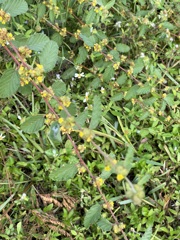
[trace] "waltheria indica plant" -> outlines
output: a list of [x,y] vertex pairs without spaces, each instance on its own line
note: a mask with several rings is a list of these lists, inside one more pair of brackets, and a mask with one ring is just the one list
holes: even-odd
[[[85,228],[89,228],[92,224],[99,223],[103,218],[101,213],[107,209],[111,217],[110,221],[106,219],[106,226],[101,230],[108,231],[112,230],[115,235],[121,233],[126,240],[124,220],[118,218],[115,213],[119,205],[114,196],[108,197],[103,191],[109,179],[113,177],[118,185],[122,184],[124,191],[124,201],[140,206],[145,196],[142,184],[149,180],[145,178],[141,181],[138,176],[133,179],[130,174],[133,166],[134,154],[138,159],[137,142],[131,141],[131,132],[136,131],[145,143],[147,132],[138,130],[141,122],[147,121],[156,126],[164,120],[167,128],[171,125],[179,123],[179,83],[179,79],[175,79],[167,73],[166,66],[170,65],[174,72],[177,65],[176,60],[172,60],[172,54],[177,54],[179,37],[177,32],[173,32],[173,28],[167,20],[171,18],[174,13],[159,3],[162,1],[150,1],[149,6],[151,10],[146,14],[139,11],[135,16],[129,11],[121,10],[126,2],[97,0],[89,1],[84,0],[72,1],[45,1],[5,0],[0,2],[0,41],[2,52],[2,58],[9,56],[1,71],[0,86],[0,98],[8,98],[19,92],[23,94],[23,89],[32,88],[45,104],[44,112],[30,114],[21,124],[21,130],[27,134],[31,134],[50,129],[55,135],[62,133],[62,139],[57,143],[58,147],[67,137],[72,144],[74,153],[77,157],[77,161],[64,164],[58,169],[54,167],[49,176],[53,181],[66,181],[73,178],[78,174],[89,174],[92,187],[95,187],[101,196],[101,200],[90,208],[85,215],[84,222]],[[144,34],[157,36],[161,42],[170,48],[164,62],[152,62],[160,56],[153,50],[159,48],[157,42],[145,38]],[[98,170],[98,174],[94,173],[87,164],[86,154],[90,151],[94,152],[94,162],[98,154],[102,155],[103,165]],[[133,118],[138,118],[137,125],[130,125],[129,129],[123,126],[122,115],[115,110],[121,103],[126,112],[132,111],[132,119],[127,120],[133,122]],[[118,128],[108,120],[109,115],[115,117],[119,124]],[[104,137],[110,140],[112,148],[102,146]],[[126,154],[119,155],[117,147],[125,149]],[[169,115],[165,108],[173,108],[174,115]],[[147,145],[141,146],[142,151],[151,146]],[[33,10],[34,16],[25,20]],[[80,83],[84,82],[84,89],[79,89]],[[112,104],[107,107],[104,104],[110,100]],[[36,4],[29,9],[28,2]],[[148,53],[143,53],[145,46],[149,49]],[[103,128],[108,129],[108,135],[104,132]],[[136,108],[138,116],[133,115]],[[174,147],[177,143],[177,139],[174,139]],[[139,1],[142,8],[144,1]],[[157,21],[156,11],[160,16]],[[166,81],[171,82],[167,87]],[[151,134],[156,134],[154,129]],[[54,129],[55,124],[59,127]]]

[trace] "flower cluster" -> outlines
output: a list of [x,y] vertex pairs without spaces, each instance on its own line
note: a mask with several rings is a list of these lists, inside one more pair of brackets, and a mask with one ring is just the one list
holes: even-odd
[[48,125],[49,125],[56,120],[56,115],[51,113],[47,113],[49,114],[46,114],[45,118],[46,117],[45,123]]
[[64,105],[64,107],[69,107],[71,103],[70,98],[66,96],[62,96],[61,98],[60,96],[60,100],[62,103],[62,105],[59,105],[59,110],[62,110]]
[[113,201],[109,201],[108,203],[103,204],[103,207],[106,209],[110,208],[112,211],[114,207],[114,202]]
[[74,117],[67,117],[66,119],[62,118],[58,118],[60,119],[58,121],[61,125],[60,129],[63,134],[70,134],[73,130],[74,125],[75,127],[75,122]]
[[20,76],[20,82],[21,86],[23,86],[27,84],[31,81],[33,80],[36,84],[38,84],[43,81],[44,77],[43,73],[44,71],[43,66],[39,64],[36,64],[36,67],[34,69],[30,69],[26,68],[22,65],[20,67],[18,71]]
[[50,10],[51,10],[56,14],[58,15],[60,13],[58,5],[57,7],[54,2],[56,1],[50,0],[48,1],[43,1],[43,4],[47,6],[49,9]]
[[41,92],[41,96],[44,98],[45,98],[49,101],[52,97],[54,94],[52,87],[49,87],[47,92],[46,90],[45,90]]
[[27,58],[31,57],[32,49],[31,51],[28,47],[22,46],[18,48],[19,53],[20,53],[23,60],[26,61],[26,57]]
[[13,33],[8,33],[7,29],[5,28],[0,28],[0,44],[3,46],[8,45],[10,41],[14,40],[14,38],[12,34]]
[[127,185],[127,189],[126,196],[131,199],[132,199],[132,200],[135,205],[140,205],[142,200],[144,197],[145,196],[144,193],[142,186],[141,186],[137,184],[133,184],[132,186]]
[[83,129],[79,131],[79,136],[84,139],[84,140],[88,142],[92,141],[92,140],[94,137],[94,133],[91,129],[85,128],[83,128]]
[[120,223],[120,224],[117,225],[116,223],[113,227],[114,234],[115,232],[116,234],[122,231],[126,226],[124,223]]
[[4,11],[2,10],[4,9],[0,9],[0,22],[3,24],[5,24],[10,21],[11,16],[9,15],[11,14],[9,14]]
[[61,36],[65,37],[67,34],[67,29],[66,28],[62,28],[59,33],[60,33]]
[[79,29],[74,33],[74,37],[77,39],[79,39],[79,36],[81,32]]
[[94,182],[93,185],[96,187],[101,187],[103,185],[104,181],[105,180],[99,177],[97,177]]

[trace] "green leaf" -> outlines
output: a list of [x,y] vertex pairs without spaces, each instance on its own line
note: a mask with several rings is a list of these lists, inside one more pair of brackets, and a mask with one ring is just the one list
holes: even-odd
[[38,19],[40,20],[45,14],[46,10],[46,6],[43,4],[38,4]]
[[9,198],[0,205],[0,212],[4,209],[5,209],[6,206],[11,200],[14,196],[16,194],[12,194]]
[[78,56],[75,61],[76,64],[79,65],[83,63],[86,59],[88,54],[87,50],[82,46],[78,49],[79,51]]
[[39,56],[40,63],[43,65],[45,72],[47,72],[51,71],[54,67],[57,61],[58,57],[58,47],[57,43],[51,40],[45,45],[45,46],[43,50]]
[[20,81],[18,72],[16,70],[12,69],[9,69],[4,71],[0,79],[0,98],[6,98],[11,96],[16,93],[20,85]]
[[101,100],[99,96],[95,96],[93,100],[93,109],[92,116],[89,128],[91,129],[95,129],[98,125],[101,119],[102,115],[101,104]]
[[173,106],[174,104],[174,95],[172,94],[168,94],[164,99],[166,103],[170,106]]
[[9,13],[12,17],[14,17],[18,15],[22,14],[28,11],[28,6],[26,1],[24,0],[7,0],[2,4],[2,8],[5,12]]
[[87,212],[85,216],[84,223],[85,228],[89,228],[90,226],[98,221],[101,215],[102,206],[101,205],[97,203],[98,204],[93,205]]
[[110,64],[106,69],[104,73],[103,72],[103,77],[104,81],[108,81],[107,82],[111,81],[111,80],[114,76],[114,71],[115,73],[113,66],[112,68],[112,64]]
[[98,227],[101,228],[102,231],[110,231],[112,228],[112,223],[107,220],[108,219],[102,218],[97,222]]
[[151,90],[151,85],[150,87],[149,83],[145,84],[145,85],[140,87],[137,91],[138,96],[139,95],[148,94]]
[[78,125],[78,126],[83,127],[84,127],[86,120],[88,116],[88,110],[84,110],[86,111],[82,112],[79,114],[78,115],[75,120]]
[[61,46],[63,42],[63,38],[60,34],[56,32],[57,33],[54,33],[51,37],[51,39],[57,43],[59,47],[60,46]]
[[65,165],[59,168],[57,168],[50,173],[49,177],[54,181],[67,181],[69,179],[73,178],[77,172],[78,170],[76,164],[65,164]]
[[124,96],[123,93],[119,93],[114,95],[110,98],[110,101],[118,101],[122,100]]
[[152,235],[152,226],[149,226],[143,235],[140,240],[150,240]]
[[44,116],[42,115],[34,115],[36,116],[31,116],[26,119],[25,122],[22,123],[21,128],[24,132],[29,133],[29,134],[34,133],[38,131],[43,127],[44,123]]
[[31,50],[38,51],[42,51],[45,46],[49,41],[49,39],[45,34],[41,33],[36,33],[30,37],[27,42],[28,49],[29,47]]
[[111,6],[112,8],[115,3],[115,0],[112,0],[110,1],[105,5],[105,9],[107,10],[111,8]]
[[124,53],[129,52],[130,48],[129,46],[125,44],[120,43],[116,45],[116,49],[120,52]]
[[126,82],[127,78],[127,75],[124,73],[122,73],[117,79],[117,83],[121,85],[122,85]]
[[139,59],[135,60],[135,65],[133,69],[133,74],[135,74],[135,75],[141,72],[144,67],[144,63],[142,58],[137,58]]
[[164,22],[160,24],[162,25],[160,26],[162,26],[166,29],[173,30],[175,27],[172,23],[168,22]]
[[59,81],[54,82],[52,85],[53,93],[54,91],[55,95],[59,97],[62,96],[66,93],[66,84],[64,82],[57,80]]
[[129,146],[128,151],[127,151],[124,163],[125,168],[128,170],[130,170],[132,166],[133,159],[134,155],[134,150],[132,146]]
[[131,87],[126,94],[125,99],[125,100],[129,100],[130,99],[135,98],[136,94],[137,96],[137,91],[139,88],[139,86],[137,85],[135,85]]
[[93,47],[96,42],[96,38],[94,36],[90,36],[88,37],[82,34],[80,34],[80,36],[84,42],[84,43],[90,47]]
[[93,23],[95,18],[96,18],[96,14],[94,10],[94,8],[92,8],[88,13],[86,16],[86,21],[85,19],[86,23],[87,24]]
[[60,124],[57,122],[53,122],[50,127],[49,138],[55,143],[63,142],[62,141],[60,133],[60,131],[59,127],[60,129]]
[[71,67],[67,69],[61,76],[63,80],[68,80],[72,78],[72,76],[73,78],[76,72],[76,69],[73,67]]

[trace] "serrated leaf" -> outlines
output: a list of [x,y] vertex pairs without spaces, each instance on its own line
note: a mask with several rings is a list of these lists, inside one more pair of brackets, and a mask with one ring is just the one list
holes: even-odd
[[98,227],[101,228],[102,231],[110,231],[112,228],[112,223],[107,220],[108,219],[102,218],[101,217],[100,221],[97,222]]
[[28,11],[28,6],[26,1],[24,0],[7,0],[2,4],[2,8],[5,12],[9,13],[12,17],[14,17],[18,15],[22,14]]
[[18,93],[19,92],[23,95],[28,95],[32,93],[32,84],[30,83],[24,86],[20,86],[18,89]]
[[84,43],[90,47],[93,47],[96,42],[96,38],[94,36],[90,36],[88,37],[82,34],[80,34],[80,36],[84,42]]
[[105,9],[107,10],[111,8],[111,6],[112,8],[115,3],[115,0],[112,0],[110,1],[105,5]]
[[123,93],[119,93],[114,95],[110,98],[110,101],[115,101],[113,102],[118,101],[122,100],[123,96],[124,97]]
[[125,52],[129,52],[130,48],[129,46],[125,44],[120,43],[116,45],[116,49],[120,52],[125,53]]
[[124,73],[122,73],[121,76],[120,75],[117,79],[117,83],[121,85],[122,85],[126,82],[127,78],[127,75]]
[[29,133],[29,134],[34,133],[38,131],[43,127],[44,123],[44,116],[42,115],[34,115],[36,116],[31,116],[26,119],[25,122],[22,123],[21,128],[24,132]]
[[29,47],[31,50],[38,51],[42,51],[45,46],[49,41],[49,39],[45,34],[41,33],[36,33],[30,37],[27,42],[28,49]]
[[98,221],[101,215],[102,206],[101,205],[97,203],[98,204],[93,205],[87,212],[85,216],[84,223],[85,228],[89,228],[90,226]]
[[146,94],[150,92],[151,90],[151,86],[149,84],[145,84],[145,85],[140,87],[137,91],[137,94],[140,95]]
[[16,93],[20,85],[20,81],[18,72],[16,70],[12,69],[9,69],[4,71],[0,79],[0,98],[4,98],[9,97]]
[[15,47],[19,48],[21,46],[26,46],[27,44],[28,38],[23,35],[20,34],[20,35],[15,36],[15,40],[12,41],[13,45],[15,45]]
[[149,226],[143,235],[140,240],[150,240],[152,235],[152,226]]
[[144,63],[142,58],[137,58],[139,59],[135,60],[135,65],[133,69],[133,74],[137,74],[141,72],[144,67]]
[[88,116],[88,112],[86,109],[85,111],[81,113],[77,116],[75,120],[78,125],[78,126],[83,127],[84,127],[86,120]]
[[129,100],[130,99],[135,98],[136,94],[137,96],[137,91],[139,88],[139,86],[137,85],[135,85],[131,87],[128,91],[125,96],[125,100]]
[[72,76],[73,78],[76,72],[76,69],[73,67],[71,67],[67,69],[61,76],[63,80],[67,80],[72,78]]
[[43,65],[45,73],[46,72],[47,72],[51,71],[54,67],[57,61],[58,57],[58,47],[57,43],[51,40],[49,41],[48,42],[43,49],[43,50],[39,56],[40,63]]
[[78,171],[78,169],[76,165],[77,164],[65,164],[65,165],[59,168],[57,168],[50,173],[49,177],[54,181],[67,181],[69,179],[73,178]]
[[61,46],[63,42],[63,38],[60,34],[56,32],[57,33],[54,33],[51,37],[51,39],[57,43],[59,47],[60,46]]
[[174,95],[172,94],[168,94],[164,99],[166,103],[170,106],[173,106],[174,104]]
[[105,70],[104,74],[103,72],[103,77],[104,81],[108,81],[107,82],[111,81],[111,80],[114,76],[114,71],[115,73],[113,66],[112,68],[112,64],[110,64]]
[[93,23],[94,20],[96,16],[96,14],[94,10],[94,8],[92,8],[88,13],[86,16],[86,21],[85,19],[86,23],[87,24]]
[[79,65],[83,63],[86,59],[88,54],[87,50],[82,46],[78,49],[79,51],[78,56],[75,61],[77,65]]
[[149,106],[153,104],[157,99],[158,98],[152,97],[148,99],[146,99],[142,102],[147,106]]
[[55,95],[59,97],[64,95],[66,92],[66,84],[64,82],[60,81],[57,81],[53,83],[52,87],[53,91],[55,94]]
[[102,115],[101,104],[101,100],[99,96],[95,96],[93,100],[93,110],[91,119],[89,127],[91,129],[95,129],[98,125],[101,119]]

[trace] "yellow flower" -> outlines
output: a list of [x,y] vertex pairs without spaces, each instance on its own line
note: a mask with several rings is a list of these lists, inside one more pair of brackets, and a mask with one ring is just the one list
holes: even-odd
[[118,233],[122,231],[125,227],[126,225],[122,223],[118,224],[119,225],[115,224],[113,227],[113,229],[114,233]]
[[112,168],[108,165],[103,169],[106,171],[110,171],[111,169]]
[[73,128],[75,124],[74,117],[68,117],[65,119],[61,118],[60,117],[58,121],[61,125],[60,129],[63,134],[70,134],[73,130]]
[[127,73],[129,77],[130,76],[133,74],[133,67],[131,65],[128,71],[127,69]]
[[96,43],[94,45],[94,51],[99,52],[103,51],[102,50],[102,48],[100,44]]
[[64,122],[64,119],[63,118],[59,118],[58,121],[60,124]]
[[[60,101],[61,101],[64,107],[69,107],[71,103],[70,98],[66,96],[62,96],[61,98],[60,96]],[[59,109],[61,110],[64,108],[61,106],[59,106]]]
[[125,178],[124,177],[122,174],[121,174],[117,174],[117,180],[120,181]]
[[64,37],[67,35],[67,29],[66,28],[62,28],[60,32],[60,35]]
[[56,116],[54,114],[50,113],[48,113],[47,115],[46,113],[46,118],[45,123],[48,125],[55,121],[56,120]]
[[113,64],[113,68],[116,70],[119,68],[120,64],[120,62],[115,63]]
[[112,61],[113,59],[113,55],[109,54],[107,54],[105,58],[105,61]]
[[97,186],[100,187],[103,185],[104,181],[102,178],[98,177],[97,177],[94,183],[94,186],[97,187]]
[[86,149],[86,146],[83,144],[79,145],[78,144],[78,149],[81,153],[85,151],[84,150]]
[[93,131],[87,128],[85,128],[79,131],[79,136],[88,142],[92,141],[93,137],[94,139],[94,135]]
[[120,58],[121,62],[124,62],[127,58],[127,56],[123,55],[122,54]]
[[110,201],[106,204],[107,203],[103,204],[104,209],[105,208],[106,209],[110,208],[112,210],[114,207],[114,202],[112,201]]
[[86,172],[86,168],[82,166],[78,168],[78,172],[81,173],[85,173]]

